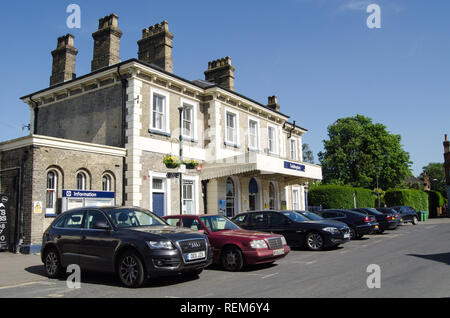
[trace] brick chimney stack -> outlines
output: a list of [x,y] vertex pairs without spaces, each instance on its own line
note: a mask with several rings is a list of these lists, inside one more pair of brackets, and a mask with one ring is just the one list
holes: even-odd
[[278,112],[280,110],[280,106],[277,102],[277,96],[269,96],[268,98],[268,102],[267,107],[268,107],[273,110]]
[[58,40],[57,48],[53,51],[51,53],[53,57],[52,72],[50,79],[50,86],[56,85],[56,84],[71,80],[76,77],[75,71],[76,55],[78,54],[78,50],[74,46],[74,36],[71,34],[66,34],[66,35],[59,37]]
[[227,89],[234,91],[234,73],[235,69],[231,63],[231,59],[228,55],[227,57],[212,61],[208,63],[208,69],[204,72],[205,76],[205,80],[209,82],[213,82]]
[[142,61],[156,65],[168,72],[173,73],[172,46],[173,48],[173,34],[169,31],[168,22],[164,21],[142,31],[142,39],[137,42],[139,48],[138,55],[138,59]]
[[118,15],[112,14],[103,18],[99,19],[99,26],[97,31],[92,34],[94,41],[93,59],[91,65],[91,70],[93,71],[119,63],[120,63],[120,40],[122,36],[122,31],[118,27]]

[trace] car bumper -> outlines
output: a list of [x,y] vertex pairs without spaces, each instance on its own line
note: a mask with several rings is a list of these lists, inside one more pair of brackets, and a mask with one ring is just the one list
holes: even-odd
[[325,242],[325,246],[328,247],[335,246],[339,244],[343,244],[349,242],[350,240],[350,233],[348,233],[348,238],[344,238],[344,234],[340,233],[341,234],[328,234],[328,233],[324,235]]
[[377,224],[379,227],[378,223],[372,223],[370,224],[357,226],[356,229],[355,229],[358,235],[367,235],[372,234],[376,229]]
[[199,270],[204,268],[208,266],[212,263],[212,253],[209,248],[206,253],[206,257],[202,259],[191,261],[186,261],[178,250],[162,250],[154,251],[144,256],[144,259],[147,272],[147,275],[151,277],[159,276],[163,276],[174,275],[181,273]]
[[283,253],[278,255],[274,255],[274,250],[266,249],[253,250],[243,251],[243,254],[245,258],[246,264],[251,265],[257,264],[261,264],[273,262],[284,257],[289,253],[291,249],[288,245],[284,245],[282,249],[283,249]]

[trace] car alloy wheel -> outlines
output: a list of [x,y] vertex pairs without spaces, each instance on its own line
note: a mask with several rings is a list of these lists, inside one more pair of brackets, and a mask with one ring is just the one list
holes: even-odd
[[419,222],[418,223],[418,218],[414,216],[412,222],[413,225],[417,225]]
[[351,228],[350,229],[350,239],[353,240],[357,238],[357,235],[355,230]]
[[140,286],[143,284],[145,276],[143,266],[141,260],[133,253],[126,253],[121,259],[119,265],[119,276],[123,284],[128,287],[135,288]]
[[60,276],[62,272],[62,267],[60,261],[59,256],[56,250],[52,249],[51,248],[48,252],[47,250],[44,260],[45,269],[47,274],[50,278],[55,278]]
[[312,250],[319,250],[323,249],[324,243],[323,239],[321,235],[317,233],[311,233],[306,236],[307,247]]
[[230,248],[228,248],[223,252],[222,257],[222,264],[226,270],[233,271],[237,271],[241,270],[244,264],[244,262],[242,254],[240,250],[234,247]]

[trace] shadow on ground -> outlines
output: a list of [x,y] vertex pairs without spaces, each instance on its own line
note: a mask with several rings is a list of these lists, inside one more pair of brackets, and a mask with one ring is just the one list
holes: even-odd
[[426,259],[438,262],[440,262],[445,264],[450,265],[450,253],[442,253],[438,254],[421,255],[415,254],[407,254],[408,256],[412,256]]

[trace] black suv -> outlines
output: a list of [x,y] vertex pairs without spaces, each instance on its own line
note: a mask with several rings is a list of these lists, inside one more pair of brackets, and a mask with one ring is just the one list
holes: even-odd
[[152,212],[141,208],[133,207],[88,207],[70,210],[58,216],[44,233],[41,254],[41,258],[48,276],[54,278],[62,275],[66,267],[72,264],[79,265],[82,269],[111,272],[117,273],[123,284],[128,287],[139,287],[145,282],[146,278],[170,274],[183,273],[197,275],[212,262],[212,253],[207,237],[199,232],[171,226]]
[[289,211],[267,210],[263,211],[249,212],[239,214],[233,218],[233,221],[244,229],[269,232],[283,235],[290,247],[305,246],[311,250],[321,250],[326,247],[331,247],[348,242],[350,239],[350,231],[346,224],[339,222],[320,219],[312,220],[296,211]]
[[393,209],[400,213],[400,215],[404,223],[412,223],[413,225],[417,225],[419,221],[418,212],[411,207],[409,206],[393,206],[395,207],[390,207],[390,209]]
[[367,234],[371,234],[379,229],[379,225],[376,221],[375,217],[371,216],[358,212],[348,210],[340,209],[329,209],[315,212],[326,219],[331,219],[346,223],[350,228],[351,239],[360,238]]

